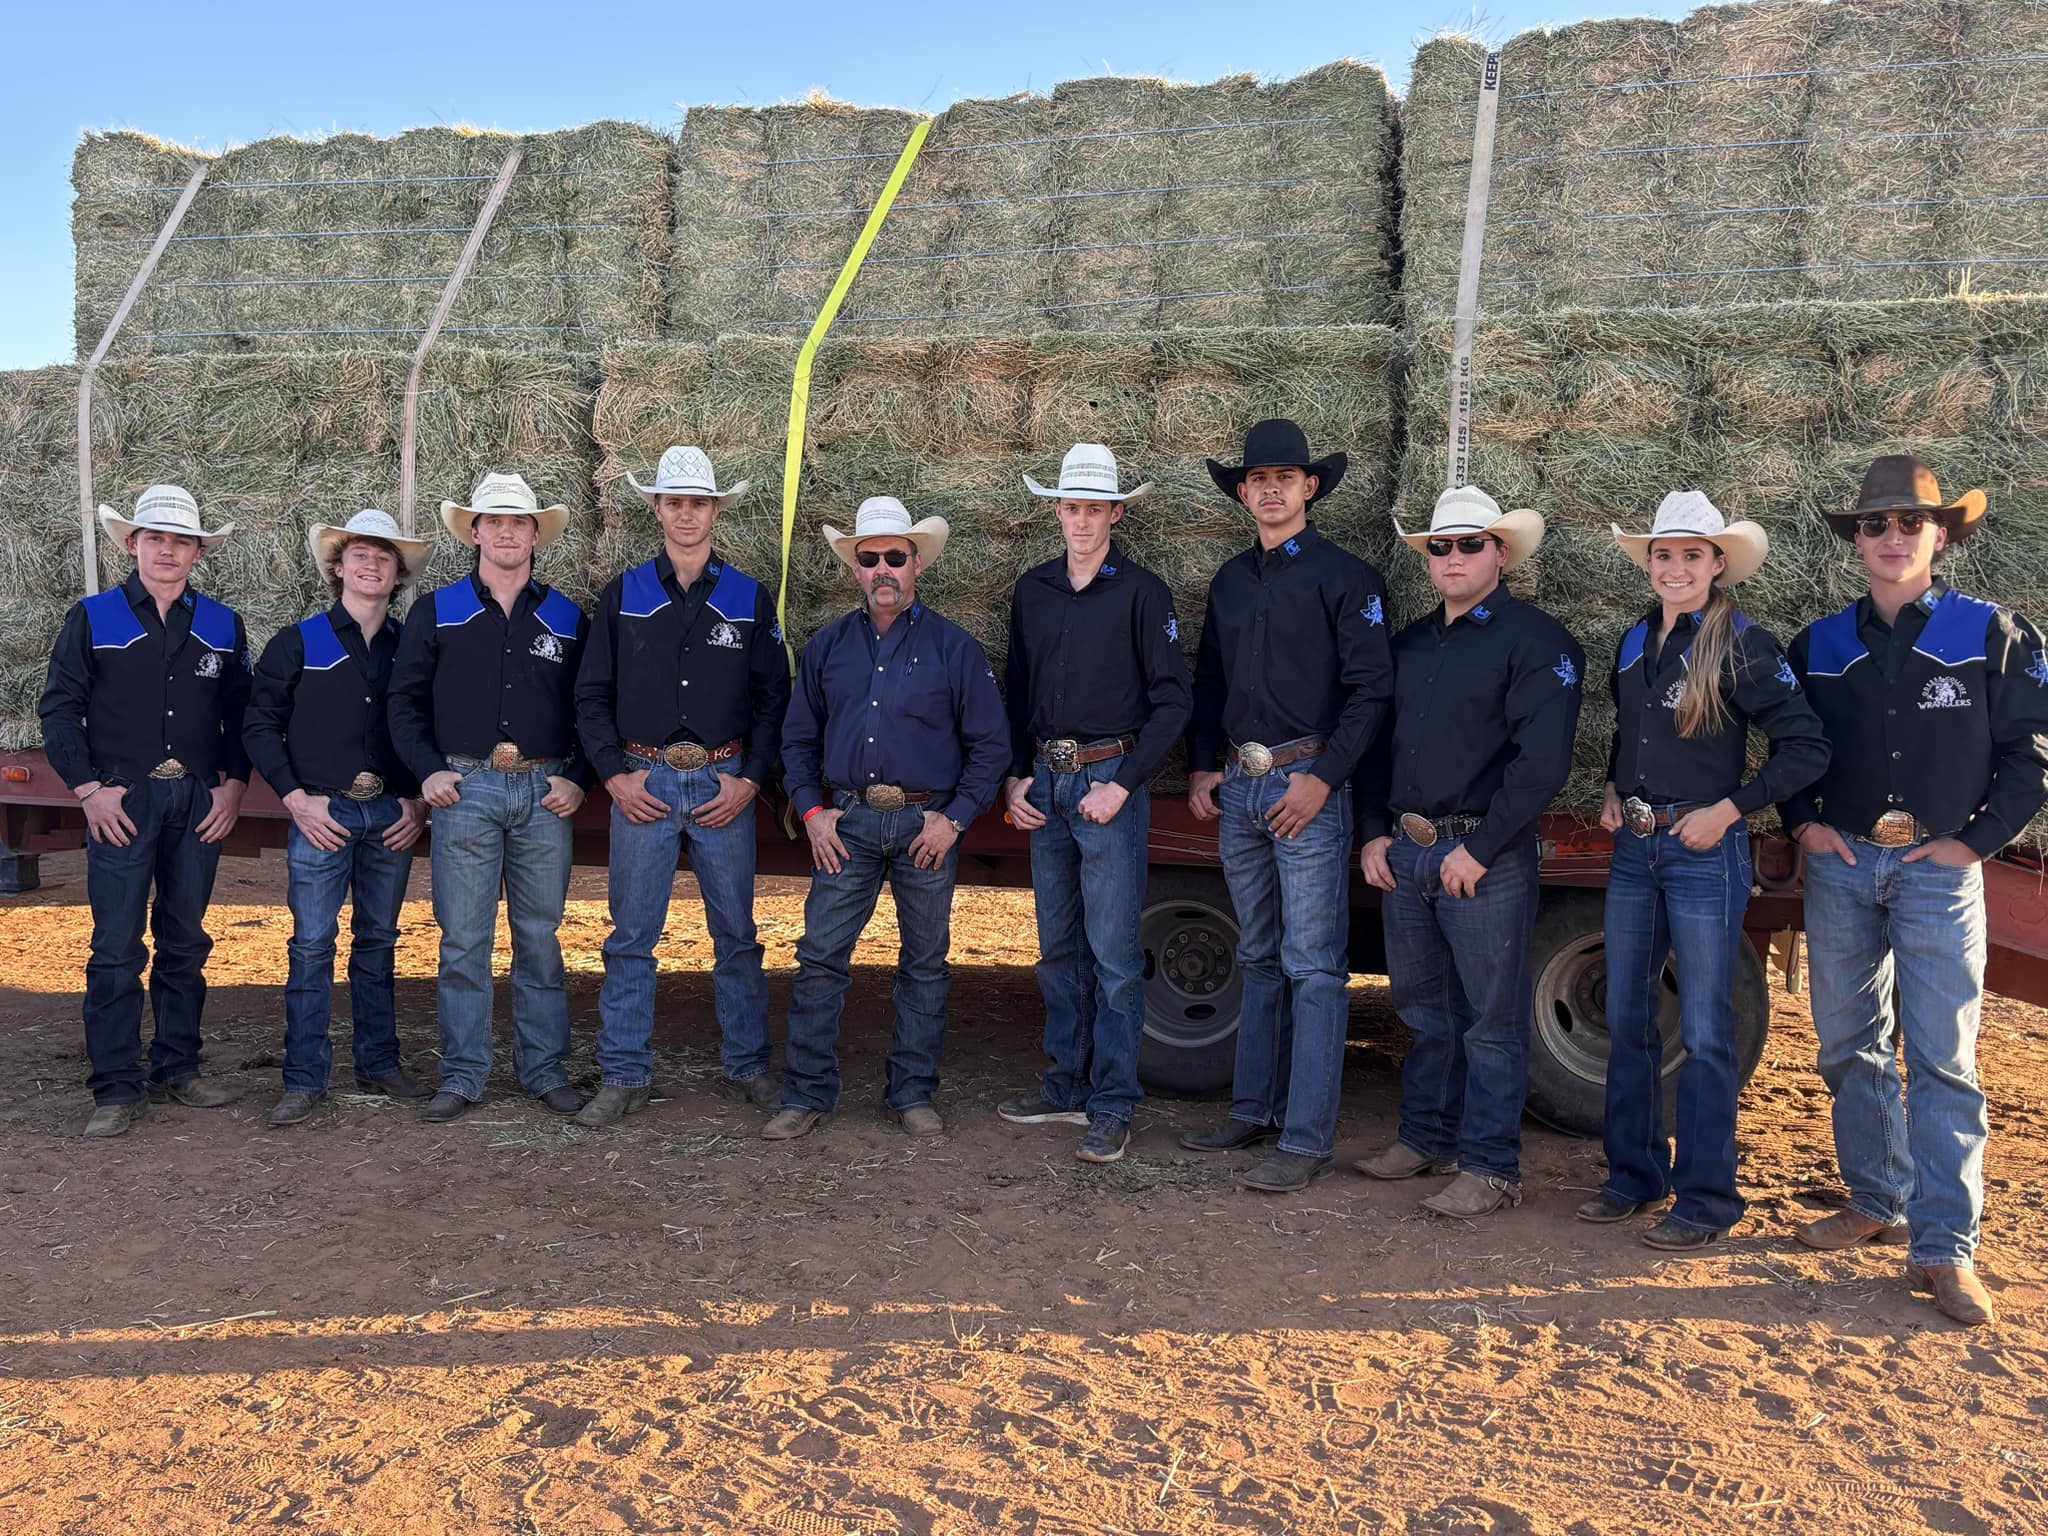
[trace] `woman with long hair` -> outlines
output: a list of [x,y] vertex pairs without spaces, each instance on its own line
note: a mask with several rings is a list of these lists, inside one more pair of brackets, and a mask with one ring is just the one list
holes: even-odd
[[[1703,492],[1681,491],[1665,496],[1647,535],[1613,530],[1618,544],[1649,575],[1656,606],[1622,640],[1609,684],[1617,713],[1600,824],[1615,836],[1605,916],[1609,1053],[1604,1134],[1609,1174],[1601,1191],[1577,1211],[1589,1223],[1619,1222],[1673,1195],[1671,1210],[1643,1239],[1660,1249],[1698,1249],[1714,1242],[1742,1219],[1735,1138],[1739,1078],[1733,988],[1753,874],[1746,817],[1814,782],[1825,769],[1829,752],[1821,728],[1775,638],[1743,616],[1728,590],[1760,569],[1769,548],[1764,530],[1752,521],[1728,522]],[[1677,1080],[1676,1153],[1664,1122],[1661,979],[1667,954],[1676,962],[1683,1061]],[[1755,776],[1744,781],[1751,727],[1767,736],[1769,757]]]

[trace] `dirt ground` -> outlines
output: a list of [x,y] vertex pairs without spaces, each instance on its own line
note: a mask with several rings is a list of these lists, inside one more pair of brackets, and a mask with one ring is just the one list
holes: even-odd
[[[271,1132],[286,931],[279,857],[223,863],[207,1024],[209,1065],[245,1091],[228,1110],[162,1109],[125,1141],[87,1144],[78,995],[88,933],[78,856],[45,859],[46,890],[0,907],[0,1532],[647,1532],[1439,1532],[1586,1536],[1679,1530],[2048,1531],[2047,1012],[1995,1001],[1981,1052],[1993,1109],[1984,1269],[2004,1315],[1995,1329],[1960,1330],[1907,1290],[1897,1249],[1811,1254],[1790,1240],[1793,1224],[1841,1199],[1804,999],[1775,994],[1773,1043],[1742,1107],[1749,1222],[1705,1257],[1668,1258],[1570,1215],[1602,1174],[1598,1147],[1530,1128],[1524,1206],[1473,1225],[1421,1216],[1415,1186],[1373,1185],[1347,1168],[1390,1136],[1403,1040],[1380,981],[1357,981],[1337,1175],[1283,1199],[1235,1190],[1236,1158],[1183,1153],[1174,1138],[1215,1107],[1149,1103],[1123,1163],[1097,1170],[1071,1158],[1074,1129],[1005,1126],[993,1106],[1039,1068],[1028,897],[980,890],[960,897],[943,1141],[909,1142],[878,1105],[893,932],[885,905],[859,957],[841,1114],[798,1144],[761,1143],[755,1113],[720,1097],[706,944],[685,877],[662,963],[659,1100],[616,1132],[569,1129],[521,1097],[503,1070],[482,1110],[439,1128],[388,1102],[343,1094],[295,1131]],[[589,1083],[605,928],[601,875],[580,873],[566,927],[580,1080]],[[399,997],[407,1059],[432,1072],[435,935],[423,900],[408,908]],[[759,904],[780,1027],[801,913],[801,885],[769,881]]]

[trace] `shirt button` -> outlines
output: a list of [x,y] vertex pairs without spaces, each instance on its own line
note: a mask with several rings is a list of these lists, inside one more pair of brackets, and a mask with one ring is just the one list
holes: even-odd
[[681,683],[681,687],[689,687],[689,680],[685,679]]
[[1895,750],[1891,753],[1891,757],[1895,760],[1899,760],[1902,756],[1902,752]]
[[871,700],[871,707],[878,707],[878,700]]
[[868,744],[873,744],[876,739],[871,737],[867,738]]

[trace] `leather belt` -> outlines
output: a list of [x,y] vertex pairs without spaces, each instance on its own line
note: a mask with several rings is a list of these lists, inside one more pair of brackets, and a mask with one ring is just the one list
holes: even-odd
[[1938,835],[1908,812],[1895,810],[1882,813],[1867,833],[1851,834],[1858,840],[1877,847],[1890,848],[1914,846]]
[[1074,738],[1057,738],[1038,741],[1036,757],[1056,773],[1074,773],[1085,767],[1126,754],[1135,748],[1138,739],[1130,734],[1083,743]]
[[1483,816],[1468,814],[1459,814],[1430,819],[1417,813],[1401,813],[1396,822],[1402,835],[1418,846],[1426,848],[1433,846],[1442,839],[1463,837],[1477,829],[1483,822]]
[[859,798],[871,809],[881,812],[891,812],[909,806],[926,805],[936,797],[938,792],[926,790],[912,791],[891,784],[874,784],[863,790],[827,786],[828,796],[835,798],[840,794],[852,794]]
[[1310,736],[1272,747],[1257,743],[1231,744],[1226,753],[1227,762],[1240,768],[1247,776],[1259,777],[1322,753],[1326,745],[1326,738]]
[[312,793],[332,797],[346,798],[354,801],[365,802],[379,798],[386,793],[385,781],[376,773],[365,770],[356,775],[347,787],[304,786]]
[[661,762],[678,771],[694,771],[712,764],[729,761],[739,756],[743,749],[743,742],[738,738],[718,747],[710,749],[696,742],[673,743],[665,746],[654,746],[631,741],[622,742],[623,748],[628,754]]
[[1622,805],[1625,828],[1639,838],[1647,838],[1656,831],[1668,829],[1700,803],[1681,803],[1658,808],[1636,796],[1629,796]]
[[188,776],[190,771],[182,762],[174,758],[167,758],[149,771],[148,777],[156,780],[171,781],[180,780]]

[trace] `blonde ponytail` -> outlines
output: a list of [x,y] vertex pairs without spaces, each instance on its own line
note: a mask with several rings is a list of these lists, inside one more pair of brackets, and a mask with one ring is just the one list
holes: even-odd
[[1676,724],[1679,735],[1687,739],[1720,734],[1734,719],[1724,692],[1735,660],[1737,605],[1722,587],[1716,584],[1702,613],[1690,650],[1687,677],[1676,711]]

